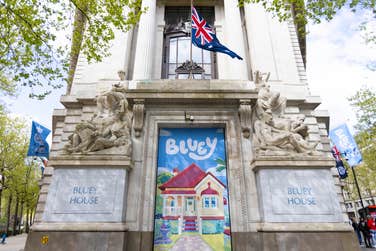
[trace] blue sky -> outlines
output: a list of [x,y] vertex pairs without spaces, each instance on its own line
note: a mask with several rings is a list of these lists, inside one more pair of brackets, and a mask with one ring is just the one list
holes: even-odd
[[[358,28],[360,23],[370,15],[360,12],[354,13],[347,10],[343,10],[331,21],[307,26],[309,33],[307,39],[307,67],[308,83],[312,95],[321,96],[322,104],[318,109],[328,110],[331,117],[330,123],[331,129],[342,123],[347,123],[350,127],[356,123],[355,115],[346,98],[354,94],[361,86],[366,85],[376,90],[376,71],[368,70],[366,65],[376,61],[376,45],[366,45]],[[11,98],[2,98],[6,103],[10,111],[16,116],[20,116],[24,117],[29,121],[34,120],[48,128],[52,128],[52,113],[55,108],[64,108],[59,102],[60,97],[65,91],[65,87],[55,91],[43,101],[29,99],[26,93],[21,93],[17,99]],[[376,30],[374,21],[374,31]]]

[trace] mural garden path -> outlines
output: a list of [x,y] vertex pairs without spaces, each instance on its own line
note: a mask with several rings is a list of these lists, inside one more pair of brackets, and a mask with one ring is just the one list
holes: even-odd
[[198,235],[192,235],[188,236],[182,236],[175,244],[171,250],[172,251],[196,251],[200,250],[201,251],[212,251],[212,250],[204,240]]

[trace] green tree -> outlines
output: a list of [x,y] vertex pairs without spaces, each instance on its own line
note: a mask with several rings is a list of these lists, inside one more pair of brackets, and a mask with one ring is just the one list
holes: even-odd
[[295,18],[299,22],[306,24],[307,20],[311,20],[315,23],[319,23],[323,20],[331,21],[341,8],[348,8],[354,12],[363,9],[369,10],[373,12],[375,11],[376,1],[371,0],[306,0],[308,1],[300,0],[272,0],[274,1],[266,0],[239,0],[239,4],[243,5],[246,3],[258,3],[262,5],[266,10],[270,12],[276,16],[281,20],[286,20],[291,18],[293,14]]
[[1,208],[2,197],[2,193],[7,187],[7,176],[10,171],[22,161],[26,157],[25,147],[27,147],[27,140],[24,122],[18,119],[14,119],[9,117],[6,113],[0,111],[0,171],[1,177],[0,184],[1,188],[0,193],[0,217],[2,214]]
[[219,158],[216,158],[215,160],[217,163],[216,171],[219,172],[224,171],[222,170],[226,169],[226,163],[223,159]]
[[[108,54],[110,42],[114,37],[115,28],[124,31],[130,29],[138,20],[142,12],[140,8],[142,0],[108,0],[104,1],[90,0],[70,0],[66,1],[60,0],[33,1],[19,0],[0,0],[0,91],[4,94],[14,94],[16,85],[31,88],[30,97],[42,98],[54,89],[62,86],[63,79],[67,78],[68,62],[67,44],[57,44],[57,34],[69,30],[74,20],[74,31],[70,38],[72,43],[71,50],[71,57],[81,51],[89,61],[99,61]],[[124,9],[130,9],[125,15]]]
[[[350,104],[355,108],[357,119],[357,123],[355,127],[357,130],[357,134],[355,135],[355,139],[362,154],[363,160],[362,164],[354,168],[355,169],[362,196],[369,197],[375,196],[376,188],[376,163],[375,165],[376,157],[376,92],[371,89],[363,86],[356,94],[349,98]],[[353,199],[358,199],[358,195],[353,180],[354,180],[352,172],[349,172],[349,176],[345,188]]]
[[25,211],[28,212],[27,216],[28,220],[30,215],[35,209],[39,190],[38,181],[40,178],[40,172],[39,167],[35,164],[25,162],[29,142],[28,131],[24,121],[17,118],[12,118],[7,114],[0,110],[0,172],[1,176],[0,181],[0,218],[6,230],[12,229],[14,234],[20,227],[20,220],[25,215]]
[[367,165],[370,170],[376,171],[376,164],[374,164],[376,160],[376,96],[376,92],[368,87],[363,87],[353,96],[349,98],[350,103],[355,109],[358,122],[355,128],[359,131],[358,132],[355,138],[358,145],[361,150],[362,155],[364,164]]

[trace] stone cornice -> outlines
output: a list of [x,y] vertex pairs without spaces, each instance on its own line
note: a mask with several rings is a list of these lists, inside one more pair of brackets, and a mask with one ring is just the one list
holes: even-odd
[[340,222],[321,223],[315,222],[307,222],[301,223],[293,222],[295,223],[284,222],[279,223],[260,223],[259,227],[256,231],[263,232],[336,232],[340,231],[343,232],[347,232],[352,231],[352,227],[346,223]]
[[280,168],[282,167],[292,169],[296,168],[297,169],[304,169],[308,168],[309,169],[314,168],[329,169],[336,165],[335,164],[333,159],[326,155],[320,156],[264,156],[255,158],[250,164],[251,169],[256,172],[261,169],[267,169]]
[[76,166],[98,167],[112,168],[113,167],[123,167],[128,170],[132,170],[133,164],[130,158],[117,155],[75,155],[71,155],[59,155],[58,157],[54,157],[49,160],[49,166],[57,167],[62,168],[66,167],[70,168]]
[[49,223],[39,223],[35,224],[30,228],[34,231],[52,231],[50,232],[57,231],[90,232],[124,232],[129,230],[125,223],[105,222],[98,222],[80,223],[74,222],[74,224],[71,222],[63,222],[59,223],[53,222]]

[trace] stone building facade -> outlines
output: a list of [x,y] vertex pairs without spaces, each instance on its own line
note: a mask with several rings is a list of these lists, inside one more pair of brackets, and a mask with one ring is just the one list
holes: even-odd
[[226,55],[211,53],[195,49],[194,60],[205,71],[194,74],[195,79],[188,79],[187,73],[175,71],[188,59],[186,25],[189,13],[189,1],[149,0],[141,4],[149,9],[134,29],[126,33],[118,32],[111,50],[112,54],[101,63],[89,64],[80,55],[70,94],[60,97],[65,109],[53,111],[53,137],[49,165],[45,172],[33,228],[28,238],[25,250],[150,250],[155,249],[154,241],[157,182],[158,139],[161,128],[218,128],[223,129],[226,158],[229,216],[231,223],[231,250],[358,250],[357,243],[349,225],[345,222],[347,218],[337,173],[330,155],[329,141],[327,137],[328,117],[325,112],[315,110],[320,103],[319,97],[311,96],[294,22],[279,22],[266,13],[261,6],[248,4],[240,9],[235,0],[195,1],[196,8],[214,27],[220,41],[243,57],[243,61],[232,59]]

